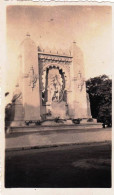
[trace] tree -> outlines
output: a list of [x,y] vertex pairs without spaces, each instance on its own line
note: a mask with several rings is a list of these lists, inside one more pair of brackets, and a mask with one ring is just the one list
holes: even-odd
[[97,119],[98,122],[102,122],[108,125],[109,127],[112,123],[112,81],[107,75],[103,75],[101,76],[95,77],[88,80],[86,82],[87,93],[89,94],[91,109],[92,117]]

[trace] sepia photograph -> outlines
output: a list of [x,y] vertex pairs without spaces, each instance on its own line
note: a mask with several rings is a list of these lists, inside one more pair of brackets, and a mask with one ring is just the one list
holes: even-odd
[[55,5],[51,6],[31,5],[8,5],[6,8],[6,55],[7,61],[5,69],[5,115],[5,159],[4,182],[5,188],[112,188],[112,96],[112,6],[106,5],[72,5],[68,5]]

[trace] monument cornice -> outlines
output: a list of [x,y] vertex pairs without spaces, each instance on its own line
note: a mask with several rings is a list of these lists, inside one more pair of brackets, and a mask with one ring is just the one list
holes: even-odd
[[52,53],[42,52],[38,51],[38,54],[49,55],[62,57],[73,58],[73,56],[69,55],[65,55],[57,53],[58,54]]
[[44,60],[46,60],[51,61],[49,60],[54,61],[68,62],[72,62],[72,56],[62,55],[58,54],[46,53],[42,52],[38,52],[38,55],[39,59],[43,61]]

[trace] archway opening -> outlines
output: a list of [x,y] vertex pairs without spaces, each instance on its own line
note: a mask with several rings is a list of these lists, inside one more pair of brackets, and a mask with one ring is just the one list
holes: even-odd
[[56,102],[60,102],[62,101],[67,102],[67,96],[66,87],[65,72],[64,74],[63,70],[56,66],[50,66],[46,68],[45,73],[45,77],[43,81],[43,84],[44,88],[42,92],[42,103],[43,105],[50,104],[54,101]]

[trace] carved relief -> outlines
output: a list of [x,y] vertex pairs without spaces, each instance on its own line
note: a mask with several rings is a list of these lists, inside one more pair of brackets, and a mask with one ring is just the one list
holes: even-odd
[[49,71],[48,78],[48,101],[50,101],[59,102],[63,100],[63,85],[62,81],[63,82],[60,74],[59,73],[58,69],[53,69]]
[[22,93],[19,87],[19,85],[16,85],[16,88],[13,94],[12,102],[18,103],[22,103]]
[[40,61],[44,61],[43,62],[48,60],[49,62],[49,60],[53,62],[57,62],[56,61],[64,63],[63,62],[65,63],[70,62],[72,61],[72,57],[70,56],[63,56],[55,55],[51,55],[47,54],[49,55],[43,54],[39,54],[39,57]]
[[[42,53],[38,53],[39,63],[40,81],[40,89],[42,93],[42,103],[45,105],[46,102],[56,102],[67,101],[67,90],[71,89],[70,88],[70,66],[72,61],[72,57],[70,56],[60,56],[59,54],[57,55]],[[47,71],[50,71],[50,69],[56,69],[57,72],[58,70],[58,74],[53,75],[53,76],[51,81],[48,81],[52,83],[49,84],[48,82],[48,86],[46,86],[47,75]],[[63,76],[64,78],[64,87],[62,86],[61,79],[63,80]],[[46,91],[46,90],[48,87],[48,95]],[[61,75],[60,73],[61,71]]]
[[65,78],[66,85],[66,89],[67,91],[70,87],[70,67],[68,64],[67,66],[58,64],[47,64],[43,63],[41,67],[43,68],[40,68],[40,73],[42,76],[41,81],[42,79],[42,87],[41,85],[42,91],[45,87],[45,84],[46,70],[50,68],[54,68],[54,67],[60,70],[62,70],[63,73]]
[[84,78],[83,80],[82,75],[80,71],[79,70],[77,77],[77,85],[80,91],[82,91],[84,84]]
[[32,90],[35,86],[38,78],[39,77],[35,74],[34,69],[32,66],[30,69],[29,76],[29,80],[30,78],[29,82],[29,86],[31,86]]
[[34,88],[36,84],[38,79],[38,75],[36,74],[35,73],[33,66],[30,68],[30,70],[28,74],[24,74],[23,78],[27,78],[29,81],[28,80],[28,85],[33,89]]

